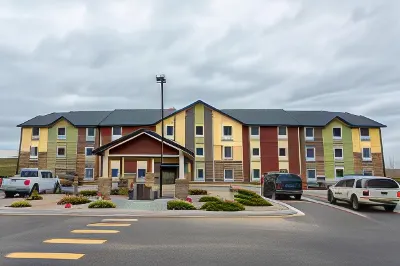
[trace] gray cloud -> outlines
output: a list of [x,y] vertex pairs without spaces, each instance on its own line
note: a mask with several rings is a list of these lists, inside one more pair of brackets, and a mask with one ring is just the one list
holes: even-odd
[[296,0],[292,1],[240,0],[187,1],[175,0],[118,1],[90,0],[58,1],[54,0],[22,1],[3,1],[0,16],[0,93],[2,101],[0,108],[0,148],[18,148],[19,129],[14,126],[36,115],[57,111],[113,109],[118,108],[157,108],[159,104],[159,88],[155,81],[155,74],[166,73],[168,81],[166,88],[166,105],[178,108],[198,99],[202,99],[219,108],[273,108],[345,111],[366,115],[389,126],[383,130],[386,156],[395,156],[400,165],[399,145],[400,120],[399,97],[400,69],[396,55],[400,53],[400,24],[396,13],[400,6],[398,1],[359,0],[345,1]]

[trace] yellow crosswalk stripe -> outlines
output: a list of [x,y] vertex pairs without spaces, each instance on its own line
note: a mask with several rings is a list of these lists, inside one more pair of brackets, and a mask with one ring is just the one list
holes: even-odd
[[72,230],[71,233],[86,233],[103,234],[109,234],[118,233],[121,231],[113,230]]
[[102,244],[106,242],[108,240],[92,239],[51,239],[43,241],[44,243],[61,244]]
[[117,227],[126,227],[131,225],[132,224],[124,223],[92,223],[94,224],[89,224],[86,226],[99,227],[108,227],[112,226]]
[[102,222],[134,222],[138,221],[138,219],[103,219]]
[[86,254],[68,253],[50,253],[30,252],[14,252],[16,253],[11,253],[5,256],[6,258],[21,259],[49,259],[68,260],[76,260],[81,258]]

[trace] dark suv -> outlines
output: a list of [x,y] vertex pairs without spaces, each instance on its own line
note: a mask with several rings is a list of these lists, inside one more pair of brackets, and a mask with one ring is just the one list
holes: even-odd
[[302,187],[302,180],[300,176],[295,174],[287,173],[268,173],[264,174],[263,195],[268,198],[276,199],[283,198],[289,198],[290,196],[294,196],[296,200],[300,200],[302,196],[303,192]]

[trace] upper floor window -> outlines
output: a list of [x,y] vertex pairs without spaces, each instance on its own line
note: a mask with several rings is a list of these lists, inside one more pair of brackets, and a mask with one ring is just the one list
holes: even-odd
[[278,137],[281,138],[286,138],[287,136],[287,127],[285,126],[279,126],[278,129]]
[[232,139],[232,126],[223,126],[223,139]]
[[174,126],[172,125],[167,125],[166,128],[166,136],[170,136],[168,137],[174,136]]
[[309,161],[315,161],[315,148],[313,147],[306,147],[306,160]]
[[360,139],[363,140],[370,140],[370,135],[369,128],[360,128]]
[[59,127],[57,130],[57,138],[60,139],[66,139],[66,128],[64,127]]
[[120,138],[122,135],[122,127],[118,126],[114,126],[113,128],[112,126],[112,140],[114,140]]
[[314,140],[314,128],[310,127],[306,127],[308,128],[305,128],[305,139],[308,140]]
[[332,130],[334,131],[332,131],[333,135],[333,139],[342,139],[342,128],[338,127],[334,127]]
[[91,156],[94,154],[92,153],[94,149],[93,147],[86,147],[85,150],[85,155],[87,156]]
[[286,155],[286,148],[279,148],[279,156],[281,157],[285,157]]
[[86,141],[94,141],[95,137],[95,128],[87,128],[86,131]]
[[39,139],[40,132],[40,128],[36,127],[32,128],[32,139],[36,140]]
[[335,147],[334,150],[334,159],[337,160],[343,160],[343,148],[341,147]]
[[202,129],[204,129],[202,125],[197,125],[195,129],[196,137],[203,137],[204,135],[204,130]]
[[57,147],[57,157],[66,157],[66,147]]
[[259,127],[257,126],[253,126],[250,128],[251,136],[254,137],[259,137]]
[[203,157],[204,155],[204,151],[203,147],[197,147],[196,150],[196,156]]
[[363,148],[362,151],[362,157],[364,161],[368,161],[372,160],[371,153],[371,148]]
[[231,146],[225,146],[223,152],[224,159],[232,159],[233,157],[233,151]]
[[257,157],[261,156],[260,155],[260,149],[258,148],[253,148],[252,151],[252,156]]

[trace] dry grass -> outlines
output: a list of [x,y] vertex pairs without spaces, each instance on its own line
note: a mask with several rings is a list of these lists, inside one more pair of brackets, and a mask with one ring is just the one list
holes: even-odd
[[0,176],[14,176],[16,171],[17,165],[17,158],[0,158]]

